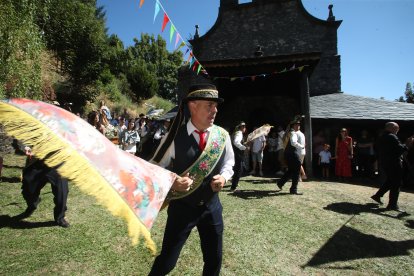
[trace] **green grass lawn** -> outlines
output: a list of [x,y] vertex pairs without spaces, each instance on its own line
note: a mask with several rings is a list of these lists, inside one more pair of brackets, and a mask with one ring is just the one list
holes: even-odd
[[[300,190],[305,194],[301,196],[288,195],[289,182],[284,191],[278,192],[274,178],[244,177],[240,183],[241,192],[235,195],[226,187],[220,196],[224,209],[225,230],[222,275],[414,275],[414,193],[401,192],[400,204],[410,215],[378,208],[369,198],[377,188],[331,182],[305,182],[300,184]],[[71,224],[70,228],[66,229],[53,225],[53,197],[49,184],[41,192],[42,201],[35,213],[24,221],[18,222],[9,219],[25,210],[26,206],[20,192],[20,172],[25,160],[23,156],[5,155],[5,166],[3,170],[3,180],[0,185],[0,275],[47,275],[53,274],[76,275],[147,275],[154,259],[144,246],[131,247],[125,222],[112,216],[91,197],[82,193],[74,186],[70,186],[67,217]],[[201,275],[203,262],[197,233],[192,233],[183,250],[177,265],[170,275]],[[166,212],[162,211],[151,231],[154,240],[160,248],[166,219]]]

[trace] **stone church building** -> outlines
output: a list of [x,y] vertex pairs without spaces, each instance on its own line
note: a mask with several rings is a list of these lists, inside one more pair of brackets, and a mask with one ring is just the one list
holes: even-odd
[[[369,130],[375,137],[386,121],[394,120],[400,123],[402,131],[407,128],[414,132],[414,105],[349,95],[341,91],[341,59],[337,47],[338,42],[337,31],[343,21],[335,19],[332,4],[327,9],[327,20],[317,19],[307,11],[300,0],[255,0],[245,3],[238,3],[238,0],[220,0],[218,19],[208,32],[200,36],[197,28],[191,43],[194,55],[208,73],[207,77],[202,74],[197,75],[185,65],[179,72],[179,99],[183,96],[191,84],[197,82],[214,82],[225,101],[220,107],[216,122],[230,131],[242,119],[251,128],[267,123],[276,126],[285,126],[294,115],[299,114],[305,115],[302,126],[307,140],[307,152],[312,153],[312,135],[321,130],[333,149],[336,135],[342,127],[349,128],[351,136],[358,137],[362,129]],[[311,172],[312,154],[306,160],[307,170]]]

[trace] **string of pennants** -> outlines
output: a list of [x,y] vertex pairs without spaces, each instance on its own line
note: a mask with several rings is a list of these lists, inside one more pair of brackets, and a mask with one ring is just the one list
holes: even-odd
[[[185,42],[174,24],[171,19],[168,15],[165,9],[159,0],[155,0],[155,6],[154,11],[153,22],[154,24],[157,17],[161,10],[163,11],[163,19],[161,28],[161,32],[165,32],[164,31],[168,24],[170,24],[169,33],[169,39],[171,44],[175,34],[175,42],[174,47],[175,51],[179,51],[183,47],[185,48],[184,59],[185,59],[188,53],[186,64],[188,64],[190,69],[196,72],[197,76],[200,72],[203,74],[208,75],[207,71],[203,67],[193,53],[190,46]],[[139,7],[141,8],[145,0],[140,0]]]
[[308,66],[309,65],[305,65],[298,67],[297,68],[295,64],[292,67],[288,68],[284,68],[283,70],[279,71],[275,71],[271,73],[267,73],[254,75],[243,76],[237,77],[214,77],[213,80],[220,79],[228,79],[231,81],[241,80],[245,80],[249,79],[253,81],[254,81],[259,77],[268,77],[274,75],[288,72],[292,71],[297,70],[300,72],[302,72],[304,68]]
[[[171,44],[175,33],[175,40],[174,47],[175,51],[179,51],[181,48],[185,47],[184,58],[185,59],[188,53],[187,61],[184,63],[189,65],[189,68],[196,72],[197,76],[200,73],[204,74],[207,77],[209,77],[208,73],[202,65],[194,55],[192,50],[190,46],[185,42],[175,26],[171,19],[168,15],[165,9],[159,0],[155,0],[154,14],[153,19],[154,24],[158,15],[161,10],[163,11],[163,19],[161,28],[161,32],[165,32],[164,31],[169,22],[170,23],[169,38]],[[299,70],[301,72],[308,65],[304,65],[297,68],[295,64],[290,68],[285,68],[278,72],[275,71],[271,73],[262,74],[246,76],[236,77],[214,77],[214,79],[230,79],[230,81],[249,79],[254,80],[259,77],[266,77],[295,70]],[[146,0],[140,0],[139,7],[141,8],[145,1]]]

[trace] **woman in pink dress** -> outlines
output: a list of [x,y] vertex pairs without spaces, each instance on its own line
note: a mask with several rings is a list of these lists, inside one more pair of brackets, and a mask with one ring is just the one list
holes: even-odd
[[348,134],[348,129],[342,128],[336,140],[336,161],[335,172],[336,176],[341,177],[352,177],[352,170],[351,161],[353,157],[353,145],[352,138]]

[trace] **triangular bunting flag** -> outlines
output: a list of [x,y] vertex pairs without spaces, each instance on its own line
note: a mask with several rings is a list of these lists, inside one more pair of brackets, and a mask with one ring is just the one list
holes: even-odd
[[189,60],[186,61],[185,62],[187,54],[189,50],[190,49],[187,49],[183,56],[183,63],[187,63],[188,61]]
[[[182,41],[177,49],[178,50],[184,46],[186,45],[184,41]],[[187,50],[184,55],[184,56],[188,53],[189,49],[187,49]]]
[[155,4],[155,9],[154,13],[153,22],[154,23],[157,16],[160,10],[160,7],[158,1],[156,1]]
[[139,8],[140,7],[141,8],[145,0],[140,0]]
[[163,32],[166,26],[170,20],[166,13],[164,11],[164,17],[162,27],[162,32]]
[[174,48],[177,48],[178,40],[179,42],[180,36],[178,32],[177,31],[176,36],[175,44]]
[[296,68],[295,65],[295,63],[290,69],[290,70],[294,70]]
[[230,81],[234,81],[238,78],[236,77],[232,77],[234,78],[230,78]]
[[302,66],[298,68],[298,69],[301,73],[304,68],[304,66]]
[[[187,61],[188,63],[193,55],[191,51],[190,51]],[[188,48],[187,52],[189,50]]]
[[[192,57],[189,65],[189,68],[191,68],[195,61],[196,60],[195,57]],[[190,54],[191,54],[191,53],[190,52]]]
[[287,69],[285,68],[281,71],[279,72],[282,73],[283,73],[287,71]]
[[194,72],[195,70],[195,69],[199,63],[197,60],[196,60],[192,69]]
[[199,65],[197,71],[197,75],[198,75],[202,67],[203,66]]
[[175,32],[175,28],[173,24],[171,24],[170,29],[170,44],[172,42],[172,38]]

